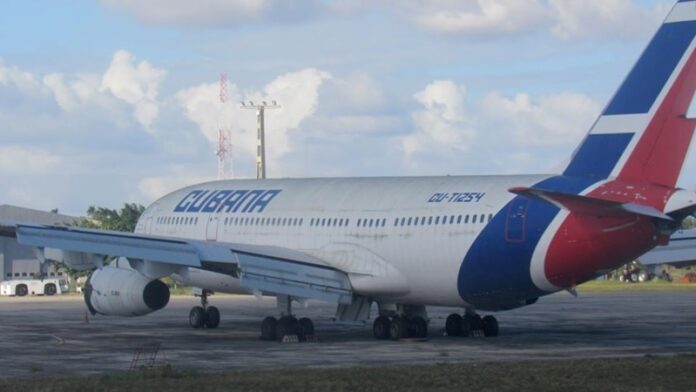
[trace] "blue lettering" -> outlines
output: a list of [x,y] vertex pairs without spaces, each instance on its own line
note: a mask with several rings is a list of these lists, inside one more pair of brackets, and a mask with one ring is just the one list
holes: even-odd
[[274,197],[282,191],[280,190],[269,190],[260,195],[252,204],[251,202],[243,212],[254,212],[254,209],[258,209],[258,213],[262,212]]
[[[207,202],[215,193],[215,191],[212,192],[207,190],[201,193],[191,205],[187,208],[186,212],[199,212],[201,209]],[[208,195],[209,196],[205,197],[207,193]]]
[[223,200],[229,196],[233,192],[230,190],[223,190],[218,192],[215,196],[209,199],[205,206],[202,210],[202,212],[214,212],[220,205]]
[[184,212],[197,197],[203,191],[199,190],[194,190],[184,197],[179,204],[175,207],[174,212]]
[[252,190],[247,194],[237,207],[240,208],[242,203],[246,203],[243,210],[240,212],[250,212],[250,206],[254,203],[256,199],[258,199],[260,195],[264,193],[264,190]]
[[238,209],[238,202],[250,191],[246,190],[238,190],[229,195],[229,196],[221,205],[218,210],[218,212],[224,210],[224,212],[229,212],[231,211],[236,212]]

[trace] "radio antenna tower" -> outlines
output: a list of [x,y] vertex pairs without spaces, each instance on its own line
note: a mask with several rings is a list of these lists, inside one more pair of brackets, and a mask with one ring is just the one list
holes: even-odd
[[219,98],[222,105],[220,120],[218,146],[216,153],[218,160],[218,179],[225,179],[233,177],[232,156],[231,131],[227,128],[228,124],[228,116],[226,116],[228,109],[226,104],[227,100],[227,75],[224,73],[220,73],[220,85]]
[[257,152],[256,169],[257,179],[265,179],[266,177],[265,137],[265,125],[264,118],[266,109],[277,109],[282,107],[272,100],[270,104],[265,101],[255,103],[252,101],[247,102],[249,103],[241,102],[241,109],[252,109],[256,110],[257,118]]

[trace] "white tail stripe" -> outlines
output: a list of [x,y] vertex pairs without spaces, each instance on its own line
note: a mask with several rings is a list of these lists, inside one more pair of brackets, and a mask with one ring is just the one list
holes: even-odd
[[650,119],[650,115],[646,114],[630,114],[628,115],[608,115],[600,116],[590,132],[592,134],[603,134],[626,133],[633,133],[640,132],[646,128]]
[[671,23],[688,21],[692,21],[696,20],[696,1],[691,1],[687,2],[681,2],[676,4],[666,19],[664,23]]

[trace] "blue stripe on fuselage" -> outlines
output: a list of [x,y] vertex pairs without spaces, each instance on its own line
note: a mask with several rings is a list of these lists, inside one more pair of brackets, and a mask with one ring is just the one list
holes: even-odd
[[658,31],[605,110],[604,115],[647,113],[650,109],[690,44],[696,32],[696,22],[692,21],[663,24]]
[[[463,300],[475,306],[488,306],[492,303],[501,303],[535,298],[547,293],[541,291],[533,284],[530,273],[531,258],[542,235],[556,215],[560,210],[549,203],[529,199],[524,226],[524,235],[522,241],[506,239],[506,228],[509,206],[523,197],[517,195],[513,200],[503,207],[486,226],[475,240],[465,256],[458,275],[458,293]],[[561,176],[555,176],[535,184],[535,188],[558,191],[566,193],[577,194],[596,182],[596,179]]]

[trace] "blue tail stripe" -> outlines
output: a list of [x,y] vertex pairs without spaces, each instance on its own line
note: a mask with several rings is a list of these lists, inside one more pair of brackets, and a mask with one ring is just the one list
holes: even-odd
[[663,24],[640,58],[638,62],[629,74],[606,109],[603,115],[634,114],[648,112],[696,34],[696,21],[682,22]]
[[585,140],[574,156],[563,174],[567,176],[590,176],[598,178],[605,178],[609,176],[624,152],[634,135],[634,133],[621,133],[619,134],[590,134]]

